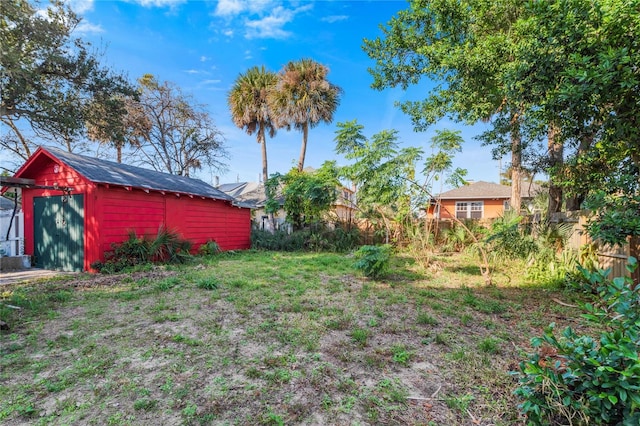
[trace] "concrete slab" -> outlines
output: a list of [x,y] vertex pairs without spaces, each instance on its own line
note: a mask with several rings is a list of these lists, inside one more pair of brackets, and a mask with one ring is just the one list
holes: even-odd
[[65,272],[32,268],[23,270],[16,271],[0,272],[0,286],[25,282],[65,275],[73,275],[73,272]]

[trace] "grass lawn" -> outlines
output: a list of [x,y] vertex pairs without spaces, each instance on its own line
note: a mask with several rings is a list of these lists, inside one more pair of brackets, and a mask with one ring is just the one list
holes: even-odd
[[513,392],[518,380],[510,374],[530,350],[529,340],[551,322],[583,328],[579,310],[565,305],[574,304],[579,295],[559,290],[521,285],[521,269],[496,275],[497,286],[486,289],[474,263],[462,255],[437,259],[435,270],[420,273],[409,259],[397,257],[388,280],[374,281],[362,277],[352,267],[354,258],[338,254],[247,252],[221,254],[187,266],[155,268],[126,275],[99,275],[0,288],[0,317],[12,327],[0,333],[0,423],[7,425],[32,424],[158,425],[201,424],[279,425],[286,424],[342,425],[370,424],[425,425],[521,425]]

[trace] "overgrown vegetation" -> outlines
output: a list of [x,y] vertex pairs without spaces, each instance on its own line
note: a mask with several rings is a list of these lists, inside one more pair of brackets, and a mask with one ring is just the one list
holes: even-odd
[[291,233],[281,230],[273,232],[256,229],[252,229],[251,238],[252,248],[262,250],[289,251],[313,251],[346,252],[357,248],[360,243],[360,230],[353,224],[337,222],[331,227],[321,223],[304,230],[295,231]]
[[[533,346],[539,350],[520,365],[521,375],[521,385],[515,393],[524,400],[520,407],[532,424],[621,425],[635,425],[640,423],[640,287],[634,287],[633,281],[627,277],[607,278],[608,272],[600,270],[594,272],[581,268],[590,290],[596,285],[598,293],[593,302],[581,304],[586,314],[582,316],[604,330],[595,338],[590,335],[577,333],[572,327],[565,328],[560,337],[556,335],[554,322],[549,326],[542,337],[533,339]],[[636,258],[629,258],[628,270],[631,274],[637,267]]]
[[392,249],[390,245],[374,246],[365,245],[359,248],[355,253],[355,257],[357,260],[354,265],[356,269],[362,271],[365,276],[377,279],[382,277],[388,272],[389,268],[390,260]]
[[265,183],[266,192],[270,195],[265,209],[267,213],[276,213],[280,207],[279,201],[272,195],[280,193],[284,201],[283,209],[286,213],[286,220],[292,224],[294,230],[298,230],[319,225],[326,214],[335,202],[337,198],[337,191],[340,185],[336,163],[327,161],[317,170],[309,172],[294,168],[284,175],[276,173]]
[[[150,263],[184,263],[192,258],[190,251],[192,246],[192,242],[180,238],[178,234],[161,226],[154,237],[144,236],[137,236],[133,230],[129,232],[128,239],[121,243],[112,245],[112,251],[105,252],[105,262],[96,262],[90,266],[100,272],[107,273],[113,273],[122,271],[127,268]],[[212,252],[216,249],[217,244],[210,242],[205,245],[205,251]]]

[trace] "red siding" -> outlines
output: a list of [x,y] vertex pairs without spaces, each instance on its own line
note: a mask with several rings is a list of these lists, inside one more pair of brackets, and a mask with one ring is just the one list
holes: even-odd
[[192,241],[197,245],[203,244],[210,240],[216,241],[222,250],[245,249],[250,247],[250,237],[251,221],[249,209],[233,207],[230,203],[218,200],[204,199],[197,197],[191,198],[183,196],[179,197],[167,198],[167,227],[183,230],[183,237]]
[[172,193],[148,192],[135,188],[129,191],[119,187],[106,187],[100,184],[97,194],[97,223],[101,224],[100,248],[102,252],[111,248],[111,244],[123,241],[128,237],[129,231],[133,231],[138,235],[154,236],[162,225],[168,229],[177,232],[180,236],[193,242],[195,249],[210,240],[216,241],[223,250],[245,249],[250,247],[250,210],[233,207],[230,203],[220,200],[204,199],[200,197],[178,196]]
[[[98,260],[104,260],[104,252],[110,250],[112,243],[118,243],[128,239],[128,232],[132,230],[138,235],[155,235],[160,226],[164,226],[194,243],[194,250],[209,240],[215,240],[223,250],[246,249],[250,247],[251,218],[249,209],[233,207],[230,202],[199,197],[154,191],[147,192],[136,188],[129,190],[119,186],[111,186],[90,182],[73,170],[60,163],[44,151],[39,151],[17,172],[16,177],[35,179],[38,185],[72,187],[72,194],[84,194],[84,243],[85,251],[84,269],[89,270],[92,263]],[[25,254],[34,254],[34,237],[33,198],[37,196],[62,195],[60,190],[23,189],[23,208],[25,216]]]

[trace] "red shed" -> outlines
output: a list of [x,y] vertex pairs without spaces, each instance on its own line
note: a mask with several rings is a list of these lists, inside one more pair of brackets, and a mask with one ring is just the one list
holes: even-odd
[[30,179],[33,183],[24,186],[22,194],[25,234],[25,253],[35,256],[35,266],[47,269],[58,269],[72,271],[89,271],[93,262],[104,259],[104,253],[111,249],[111,244],[127,240],[129,231],[133,231],[138,235],[155,235],[161,225],[194,243],[194,249],[210,240],[216,241],[222,250],[245,249],[250,247],[251,209],[237,205],[234,199],[200,180],[167,174],[132,166],[66,152],[58,148],[40,147],[16,173],[15,178]]

